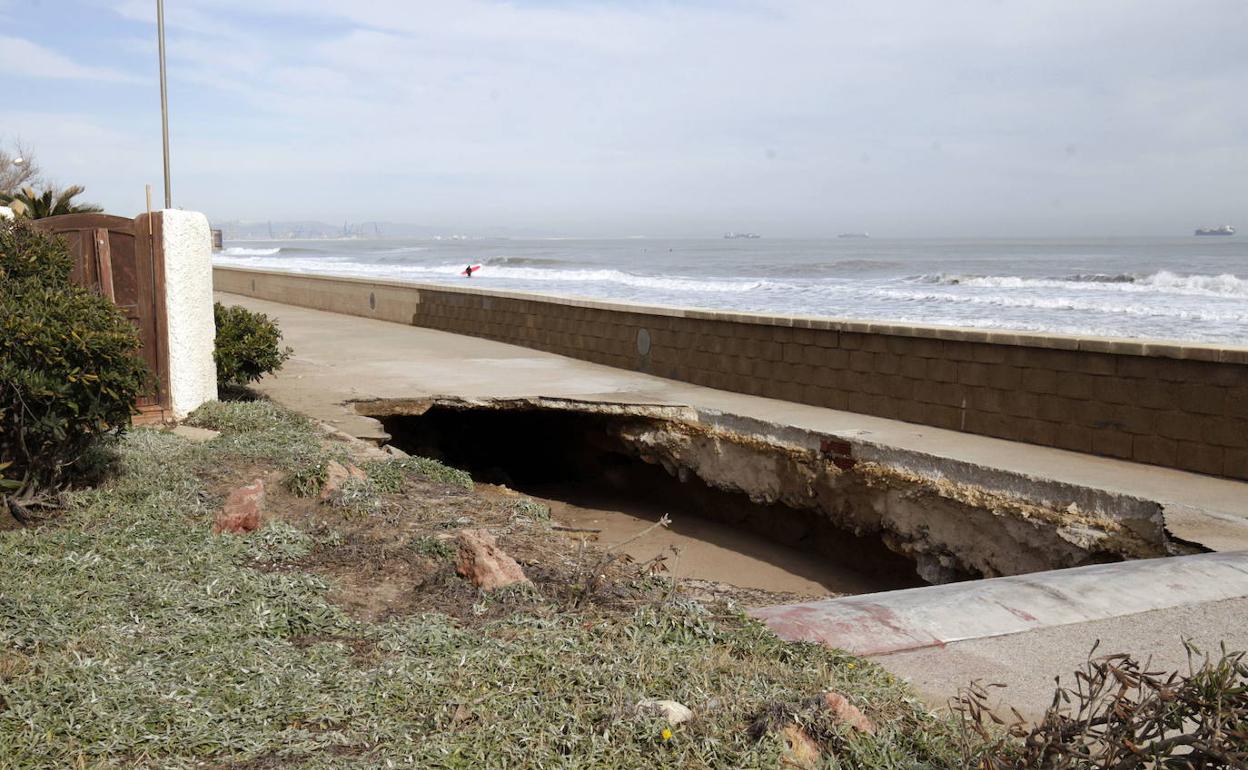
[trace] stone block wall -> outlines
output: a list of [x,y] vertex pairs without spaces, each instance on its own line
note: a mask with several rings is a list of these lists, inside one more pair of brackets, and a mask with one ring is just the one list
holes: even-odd
[[1248,348],[1001,332],[652,307],[489,290],[215,268],[215,289],[274,301],[481,337],[710,387],[1210,474],[1248,480]]

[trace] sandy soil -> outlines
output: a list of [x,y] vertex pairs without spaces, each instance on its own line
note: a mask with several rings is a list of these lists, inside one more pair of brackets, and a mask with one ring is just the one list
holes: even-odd
[[[623,547],[623,551],[639,563],[667,553],[665,564],[673,577],[726,583],[738,587],[808,597],[865,593],[884,589],[879,580],[839,564],[823,556],[771,542],[734,527],[686,513],[672,513],[671,528],[658,529]],[[596,533],[567,533],[572,538],[586,537],[605,549],[625,541],[653,525],[667,511],[647,501],[620,501],[617,496],[597,494],[589,488],[563,487],[526,490],[528,494],[550,506],[552,520],[569,527],[602,530]]]

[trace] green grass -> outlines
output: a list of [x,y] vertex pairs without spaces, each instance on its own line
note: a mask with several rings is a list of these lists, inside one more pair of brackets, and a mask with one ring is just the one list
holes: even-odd
[[[818,646],[781,643],[756,623],[681,600],[621,611],[593,607],[573,614],[534,595],[515,597],[521,612],[470,629],[441,614],[410,616],[375,625],[351,619],[327,600],[327,580],[290,565],[335,533],[310,534],[278,522],[248,536],[214,535],[200,473],[269,456],[281,463],[322,451],[312,424],[262,403],[211,405],[194,420],[225,435],[208,444],[191,444],[169,434],[137,429],[120,445],[121,474],[99,489],[76,494],[65,517],[48,527],[0,533],[0,766],[7,768],[98,767],[192,768],[261,759],[275,767],[592,768],[777,767],[782,746],[776,737],[752,737],[746,727],[777,704],[794,704],[832,688],[855,700],[882,728],[877,738],[848,736],[795,704],[790,711],[837,751],[827,767],[955,767],[957,754],[950,726],[929,715],[900,684],[874,665]],[[671,698],[686,704],[699,716],[663,740],[661,720],[633,712],[642,698]],[[458,474],[412,458],[385,466],[464,486]],[[432,540],[428,556],[446,556],[442,543]],[[393,478],[374,475],[377,487],[394,488]]]
[[401,490],[403,479],[409,475],[415,475],[430,481],[442,483],[469,491],[473,490],[473,481],[468,473],[445,465],[433,459],[413,456],[399,459],[370,461],[363,464],[362,468],[382,492],[397,492]]
[[431,537],[419,538],[415,545],[416,552],[429,557],[444,559],[449,559],[454,553],[455,549],[446,541]]

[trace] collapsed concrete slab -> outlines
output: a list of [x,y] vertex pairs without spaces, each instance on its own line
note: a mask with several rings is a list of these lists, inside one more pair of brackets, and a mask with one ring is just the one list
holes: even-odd
[[[443,452],[458,420],[488,420],[490,416],[525,414],[524,432],[541,441],[583,442],[585,446],[559,451],[591,464],[596,453],[627,457],[660,468],[689,487],[703,486],[745,497],[756,506],[721,506],[707,512],[778,541],[821,549],[821,542],[849,536],[878,540],[890,551],[912,561],[915,572],[930,584],[967,578],[1012,575],[1097,563],[1197,552],[1198,548],[1168,536],[1160,503],[876,444],[861,437],[818,433],[716,412],[667,405],[533,398],[509,399],[431,398],[358,402],[357,411],[382,419],[388,431],[399,433],[415,429],[400,418],[437,422],[428,451]],[[524,436],[508,438],[510,428],[499,421],[482,431],[504,443],[515,441],[531,446]],[[545,418],[550,426],[562,419],[561,433],[543,428]],[[490,463],[507,464],[496,455]]]

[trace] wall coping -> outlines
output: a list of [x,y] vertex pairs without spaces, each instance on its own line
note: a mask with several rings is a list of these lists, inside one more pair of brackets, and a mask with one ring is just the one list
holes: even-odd
[[933,325],[912,325],[831,317],[756,313],[614,302],[564,295],[452,286],[387,279],[379,279],[214,265],[214,271],[301,278],[309,280],[432,291],[524,301],[538,301],[552,304],[636,314],[829,331],[833,331],[1099,353],[1238,364],[1248,364],[1248,346],[1224,346],[1184,341],[1084,336]]

